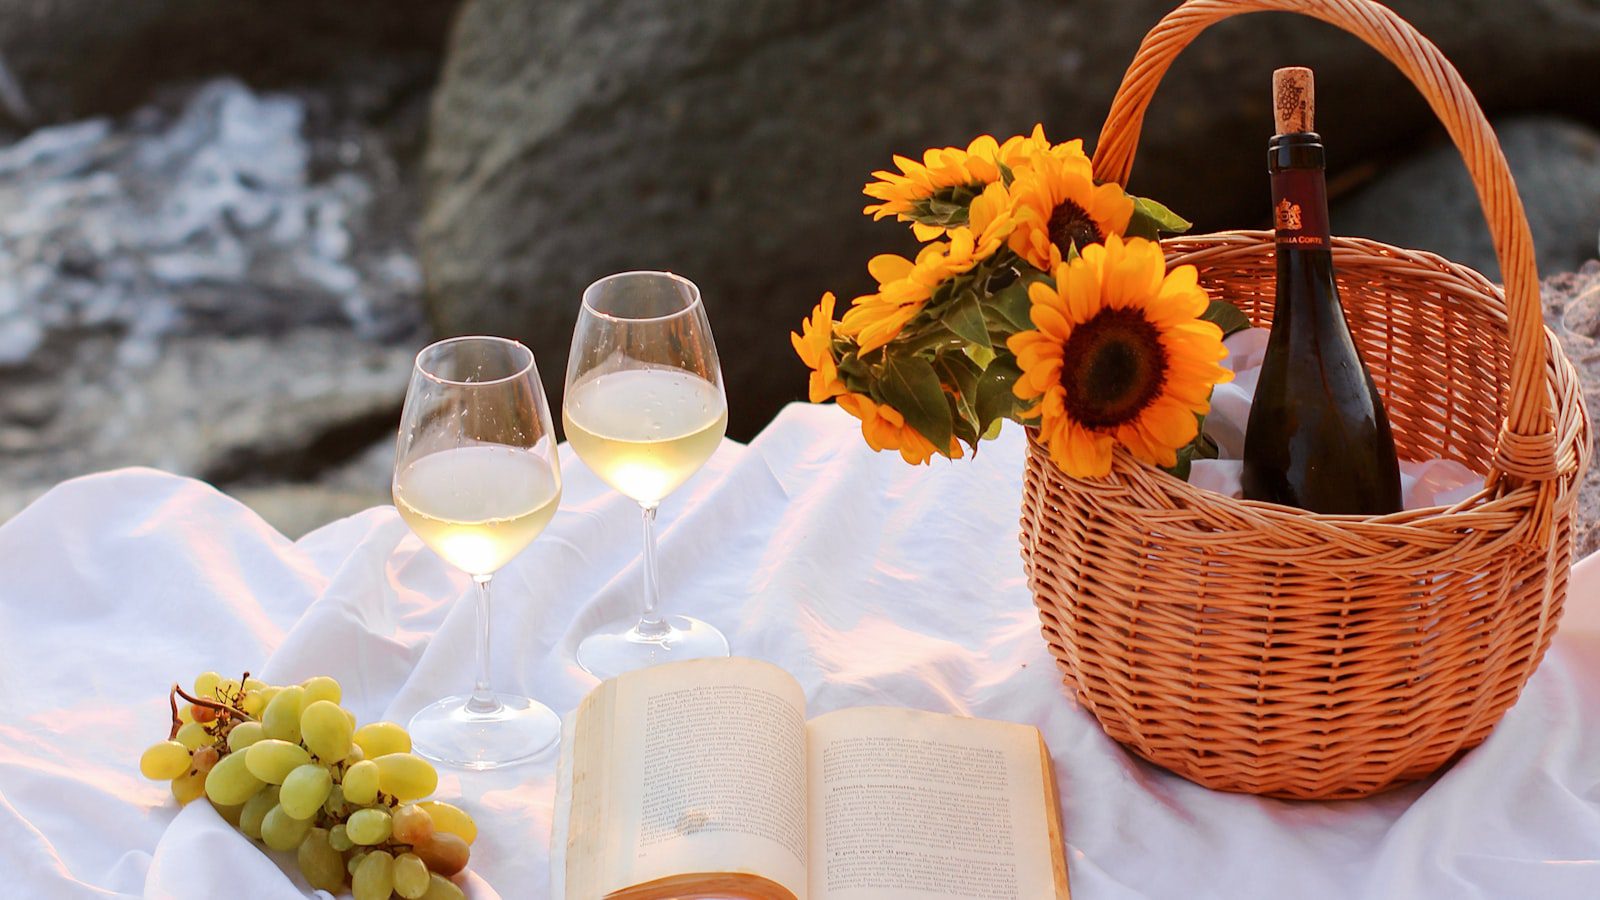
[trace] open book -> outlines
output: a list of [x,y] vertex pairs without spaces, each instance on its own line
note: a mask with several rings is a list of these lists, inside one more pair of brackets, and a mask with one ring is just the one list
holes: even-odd
[[806,721],[804,690],[787,672],[764,662],[736,658],[687,661],[626,674],[597,686],[576,711],[563,750],[563,772],[570,776],[564,881],[566,900],[652,900],[705,896],[792,900],[1067,900],[1069,892],[1050,758],[1037,728],[885,707],[846,709]]

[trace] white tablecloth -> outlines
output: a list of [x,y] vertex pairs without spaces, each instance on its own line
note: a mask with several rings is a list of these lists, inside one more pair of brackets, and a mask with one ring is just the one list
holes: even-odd
[[[1600,887],[1600,563],[1577,568],[1566,618],[1552,650],[1521,699],[1486,743],[1435,780],[1358,803],[1289,803],[1211,792],[1131,758],[1062,692],[1022,576],[1016,541],[1023,439],[1015,428],[968,461],[915,469],[866,449],[851,421],[838,409],[792,406],[748,447],[730,443],[662,511],[662,565],[666,604],[719,623],[738,652],[785,666],[806,687],[813,714],[851,705],[888,704],[1034,723],[1046,734],[1060,781],[1072,887],[1077,900],[1134,897],[1597,898]],[[204,671],[252,669],[274,682],[333,674],[360,718],[397,720],[470,680],[473,618],[465,580],[424,549],[388,507],[372,509],[290,543],[241,505],[201,483],[147,470],[122,470],[65,483],[0,528],[0,897],[292,898],[307,895],[289,857],[268,857],[197,802],[179,812],[165,786],[140,778],[138,754],[166,733],[166,685]],[[630,607],[638,593],[638,512],[566,455],[564,505],[545,535],[496,579],[494,670],[500,686],[530,692],[565,715],[595,682],[571,662],[576,638]],[[483,828],[472,858],[472,897],[546,897],[555,763],[553,758],[494,773],[445,772],[438,794],[470,808]]]

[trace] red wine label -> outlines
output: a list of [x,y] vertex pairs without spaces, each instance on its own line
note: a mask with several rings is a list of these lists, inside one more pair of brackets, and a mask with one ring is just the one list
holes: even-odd
[[1322,173],[1313,169],[1283,169],[1273,176],[1275,238],[1278,244],[1325,248],[1330,245],[1326,208],[1325,188]]

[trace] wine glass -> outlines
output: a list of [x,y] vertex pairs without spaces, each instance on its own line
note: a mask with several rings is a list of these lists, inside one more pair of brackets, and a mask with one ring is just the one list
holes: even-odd
[[624,272],[603,278],[586,288],[569,358],[563,408],[564,433],[573,450],[604,482],[641,505],[643,526],[643,614],[614,622],[581,640],[576,653],[579,666],[601,679],[665,661],[729,655],[728,640],[715,627],[688,616],[660,614],[654,523],[659,503],[710,459],[726,432],[727,412],[718,358],[698,288],[688,280],[666,272]]
[[392,494],[401,517],[422,542],[450,564],[470,575],[476,586],[476,677],[471,694],[447,697],[420,710],[408,725],[416,752],[438,761],[476,769],[492,768],[535,756],[559,740],[560,720],[546,705],[522,696],[496,692],[490,688],[491,577],[540,534],[555,514],[562,489],[554,429],[532,351],[522,344],[505,338],[470,336],[437,341],[417,356],[401,418]]

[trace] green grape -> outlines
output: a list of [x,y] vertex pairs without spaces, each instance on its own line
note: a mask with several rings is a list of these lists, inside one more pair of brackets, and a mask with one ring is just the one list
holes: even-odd
[[242,684],[242,689],[248,692],[252,692],[259,691],[268,686],[266,682],[254,677],[246,677]]
[[294,849],[303,839],[310,826],[310,821],[305,819],[297,819],[287,814],[281,805],[274,805],[265,815],[261,824],[261,833],[263,841],[272,849],[282,851]]
[[205,793],[206,774],[190,770],[172,780],[171,789],[174,796],[181,805],[185,805]]
[[229,749],[236,752],[244,749],[264,739],[264,729],[258,721],[247,721],[237,724],[230,730],[227,741]]
[[357,718],[353,712],[348,709],[341,707],[342,710],[346,716],[353,731],[357,726]]
[[242,804],[263,788],[263,781],[252,774],[246,765],[245,755],[239,754],[229,754],[218,762],[205,777],[205,792],[212,801],[224,805]]
[[332,847],[342,853],[351,849],[356,845],[350,840],[344,823],[338,823],[331,828],[329,834],[329,841]]
[[359,867],[361,862],[365,858],[369,851],[363,849],[352,854],[346,861],[346,867],[347,873],[353,876],[355,872]]
[[296,856],[300,870],[312,887],[334,893],[341,892],[344,886],[346,871],[342,855],[330,845],[327,830],[313,827],[309,830],[299,846]]
[[213,802],[212,806],[224,820],[234,827],[238,827],[241,820],[243,805],[219,805]]
[[346,823],[346,833],[350,840],[359,845],[370,846],[380,844],[389,839],[392,832],[392,821],[389,812],[383,808],[369,808],[360,810],[352,814]]
[[145,750],[140,759],[139,767],[142,775],[150,780],[172,780],[182,775],[191,769],[191,753],[189,748],[176,740],[167,740],[155,744]]
[[393,825],[393,837],[396,842],[407,844],[418,844],[430,838],[435,830],[435,826],[428,812],[412,804],[406,804],[395,809],[391,814]]
[[268,699],[262,691],[253,691],[246,694],[241,700],[239,705],[241,709],[249,715],[258,719],[264,712]]
[[193,685],[194,696],[205,697],[213,696],[215,690],[222,679],[221,675],[213,671],[208,671],[198,675]]
[[466,867],[470,856],[470,850],[466,842],[456,835],[445,832],[437,832],[428,840],[413,846],[413,850],[426,864],[429,869],[440,874],[451,876],[456,874]]
[[266,708],[275,697],[281,692],[282,688],[270,685],[249,694],[242,702],[241,708],[250,715],[258,719],[263,715]]
[[218,683],[215,690],[215,694],[218,699],[225,700],[229,700],[240,691],[240,682],[230,679],[224,679]]
[[359,744],[352,743],[351,749],[344,759],[345,765],[353,765],[366,759],[365,752]]
[[348,755],[352,746],[353,729],[342,708],[334,702],[327,700],[318,700],[307,705],[301,714],[300,724],[301,738],[307,748],[321,760],[328,763],[338,762]]
[[261,719],[265,733],[270,738],[296,743],[301,739],[300,720],[304,691],[298,686],[291,686],[282,689],[267,705]]
[[319,701],[329,701],[336,705],[342,700],[342,692],[338,681],[328,676],[316,676],[301,683],[304,694],[304,705],[308,706]]
[[415,800],[428,796],[436,789],[438,782],[437,772],[425,759],[410,753],[393,753],[372,759],[379,771],[379,790],[403,800]]
[[335,782],[331,787],[323,805],[324,812],[330,817],[341,820],[348,817],[350,809],[344,798],[342,786]]
[[412,748],[411,737],[401,726],[391,722],[375,722],[363,726],[355,731],[353,740],[363,749],[366,759],[371,759],[388,754],[409,752]]
[[470,815],[458,807],[446,802],[435,800],[424,800],[417,803],[417,807],[428,812],[435,828],[440,831],[457,835],[470,845],[474,842],[477,835],[477,827]]
[[465,894],[460,888],[447,878],[437,873],[430,873],[429,884],[429,889],[423,896],[422,900],[465,900]]
[[241,811],[238,827],[248,837],[255,840],[261,839],[261,828],[263,819],[269,810],[278,805],[279,789],[276,785],[268,785],[245,803]]
[[375,801],[379,789],[380,771],[376,763],[370,760],[363,760],[352,765],[345,771],[341,783],[343,795],[347,801],[356,805],[368,805]]
[[393,866],[393,890],[403,898],[410,900],[417,900],[425,895],[429,886],[429,871],[422,859],[413,853],[404,853],[395,858]]
[[202,724],[195,722],[190,722],[182,725],[174,738],[191,751],[211,741],[211,737]]
[[297,743],[269,738],[254,743],[248,747],[242,755],[254,776],[267,783],[282,784],[291,771],[310,762],[310,754]]
[[283,781],[280,797],[280,804],[287,814],[299,819],[310,819],[320,810],[331,789],[331,775],[325,767],[314,764],[305,764],[293,769]]
[[194,720],[193,706],[186,704],[178,708],[178,717],[181,724],[185,724],[196,721]]
[[352,881],[352,892],[355,900],[389,900],[393,890],[393,857],[385,851],[372,851],[367,854],[355,871]]

